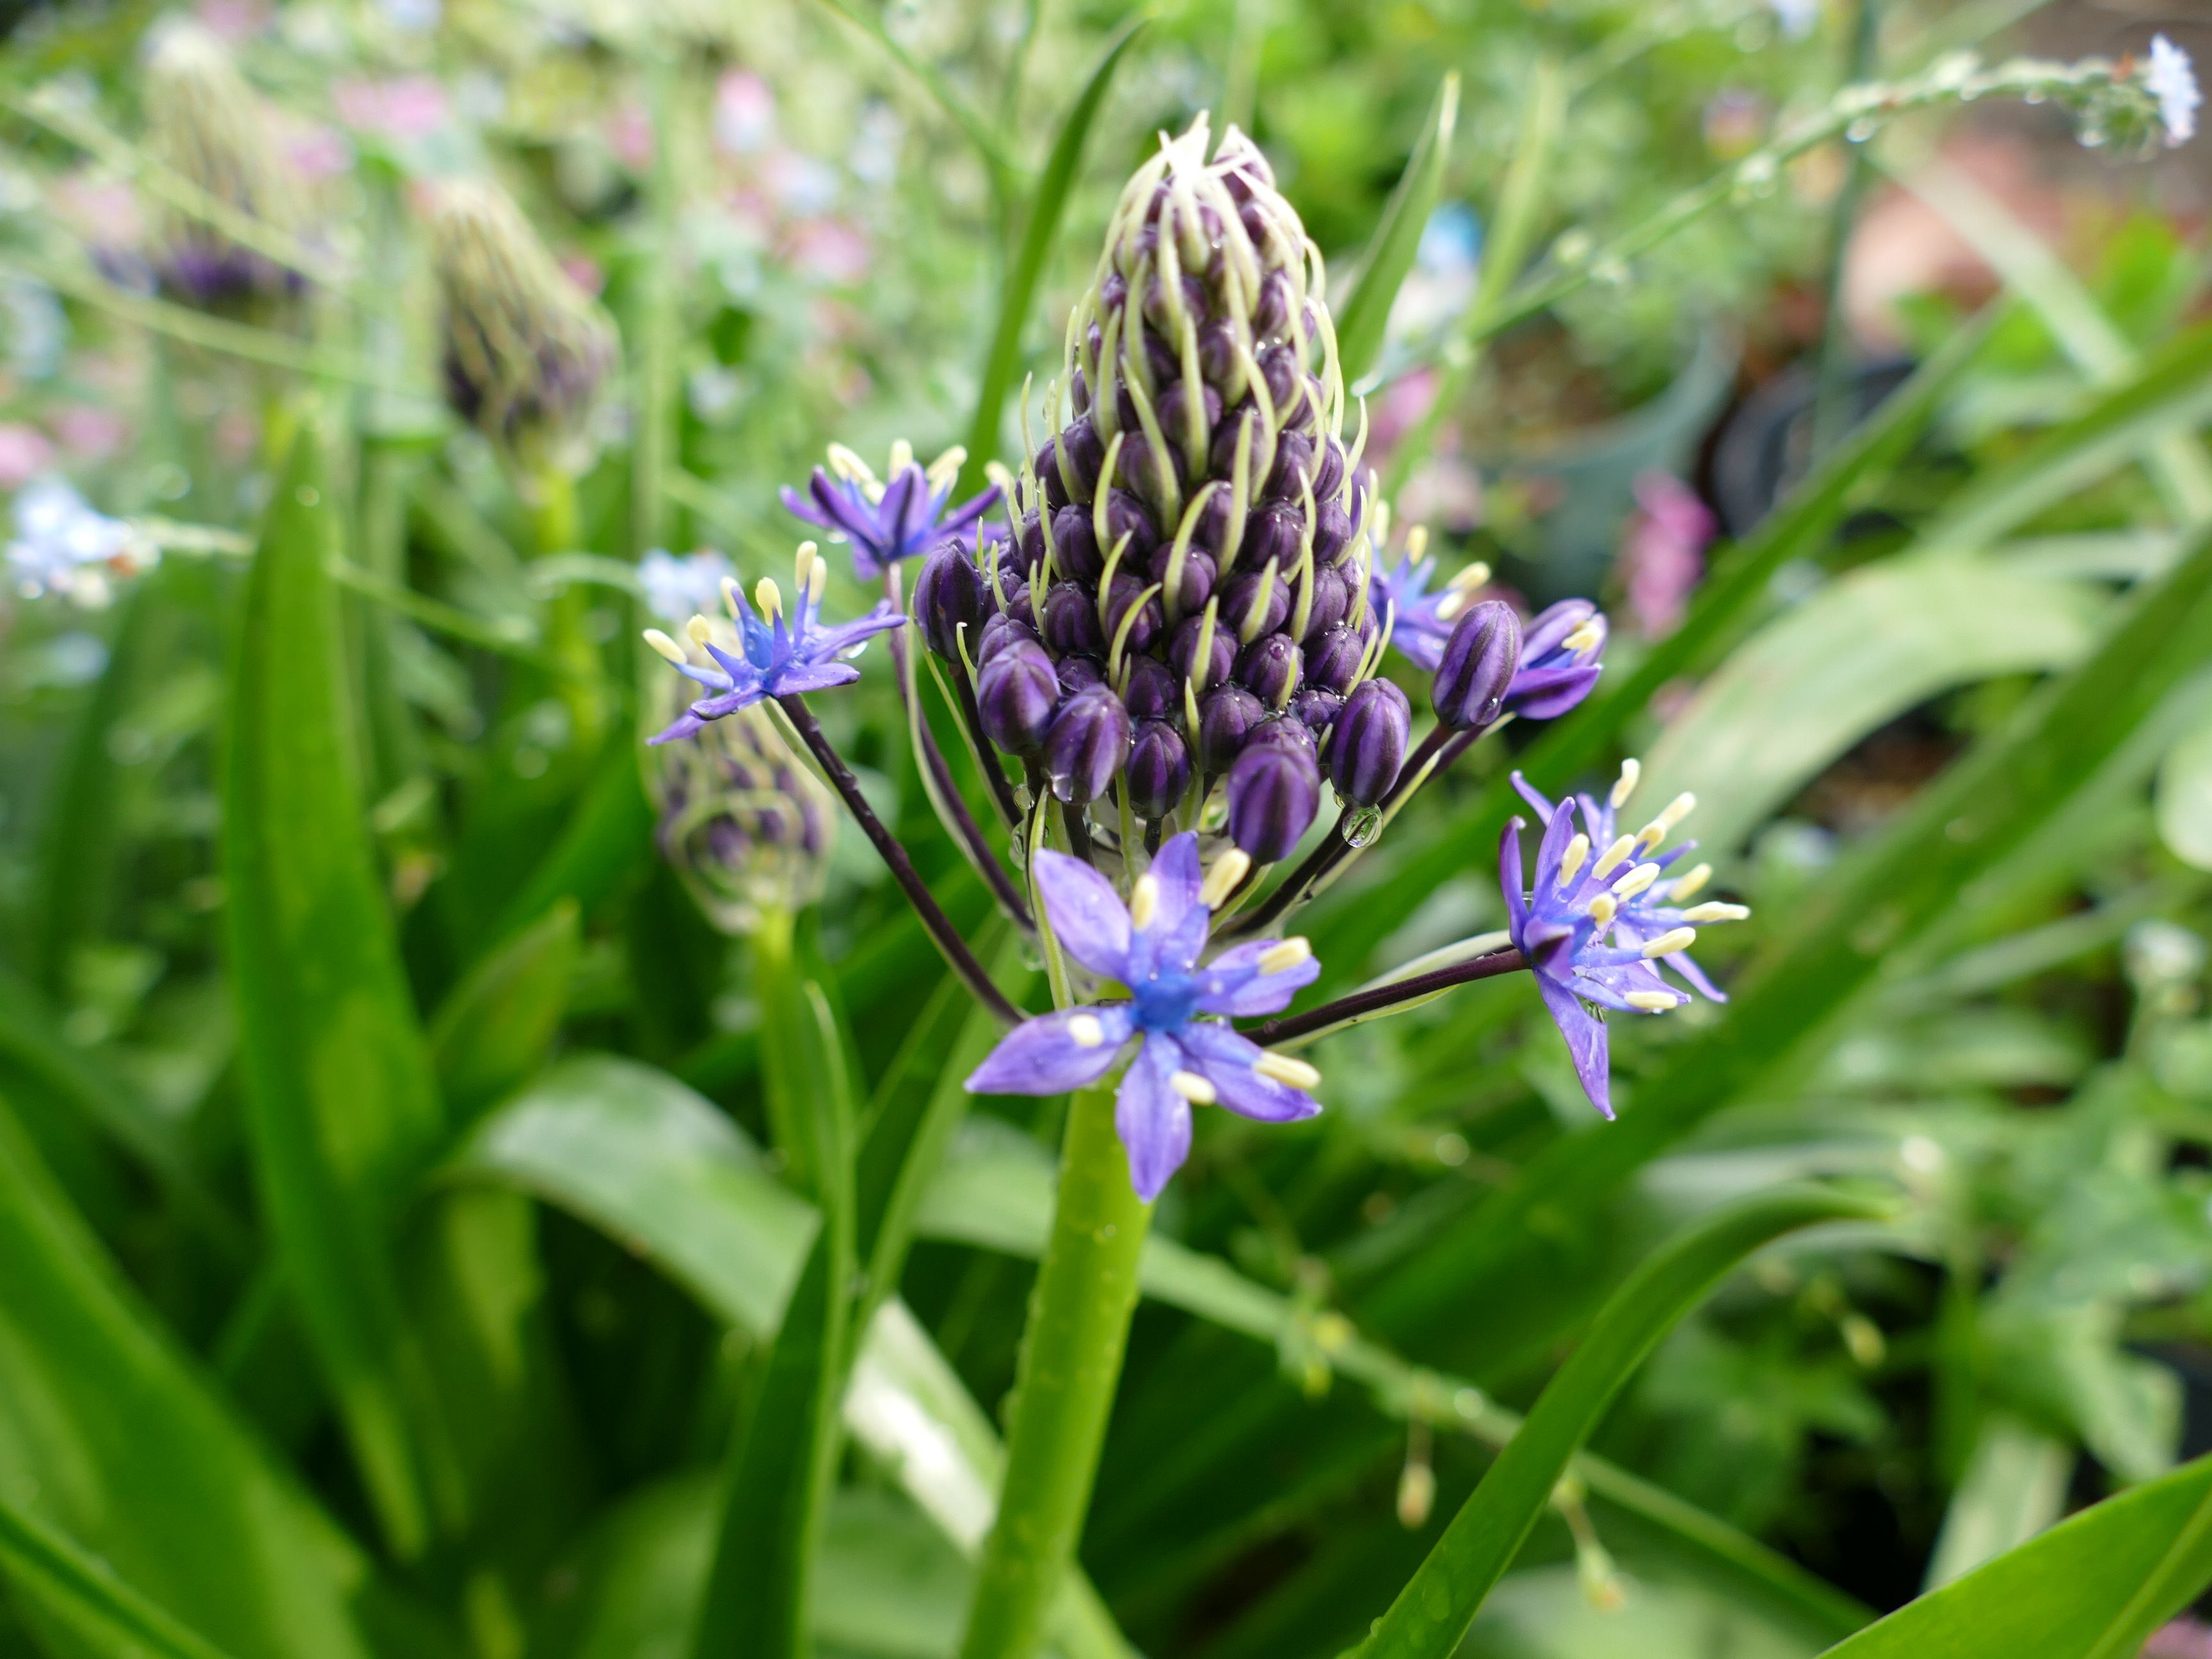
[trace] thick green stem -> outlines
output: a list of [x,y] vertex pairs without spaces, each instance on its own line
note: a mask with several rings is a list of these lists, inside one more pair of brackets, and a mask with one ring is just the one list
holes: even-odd
[[1030,1659],[1039,1648],[1049,1610],[1073,1559],[1093,1484],[1138,1292],[1138,1266],[1151,1209],[1135,1195],[1115,1124],[1115,1090],[1108,1082],[1079,1092],[1071,1100],[1054,1221],[1036,1282],[1021,1354],[998,1518],[985,1544],[960,1659]]
[[[574,583],[564,586],[549,601],[546,615],[546,647],[568,672],[559,691],[572,723],[571,750],[579,755],[597,755],[605,744],[607,714],[600,672],[600,653],[589,629],[587,591]],[[537,556],[541,558],[577,550],[581,538],[574,477],[560,467],[550,465],[539,469],[532,479],[535,498],[532,505]]]

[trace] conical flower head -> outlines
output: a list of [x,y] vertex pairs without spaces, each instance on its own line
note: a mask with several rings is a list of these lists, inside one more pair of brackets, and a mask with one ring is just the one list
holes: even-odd
[[825,786],[795,756],[763,709],[755,707],[703,727],[695,742],[652,749],[652,782],[659,810],[656,839],[659,850],[718,927],[732,933],[752,933],[764,910],[793,910],[819,897],[834,839],[836,805]]
[[[1345,398],[1319,256],[1258,149],[1232,127],[1215,148],[1204,117],[1140,167],[1119,199],[1091,289],[1070,317],[1063,372],[1045,398],[1055,428],[1009,483],[1013,536],[979,554],[988,607],[1017,620],[1054,663],[1065,695],[1102,683],[1139,722],[1164,720],[1197,765],[1180,801],[1161,799],[1158,734],[1147,747],[1147,787],[1127,793],[1183,828],[1194,825],[1215,787],[1245,788],[1231,763],[1261,718],[1298,711],[1322,738],[1342,697],[1375,669],[1382,632],[1368,599],[1358,448],[1343,441]],[[1304,813],[1295,824],[1278,812],[1228,812],[1230,825],[1267,823],[1267,850],[1297,840],[1319,806],[1319,775],[1284,796]],[[1256,705],[1253,720],[1206,719],[1229,703]],[[1316,674],[1328,696],[1300,698]]]
[[[148,149],[160,162],[219,204],[284,234],[296,233],[301,218],[297,182],[288,170],[272,111],[241,75],[224,42],[207,29],[185,19],[171,19],[148,36],[143,88]],[[265,323],[305,287],[300,276],[258,252],[245,247],[205,221],[165,201],[155,204],[152,264],[162,287],[177,300],[203,309]]]
[[617,342],[611,319],[560,267],[507,192],[494,185],[457,180],[440,189],[434,207],[431,239],[443,308],[443,352],[447,397],[456,411],[527,466],[551,465],[579,471],[588,459],[588,420],[599,392],[616,361]]

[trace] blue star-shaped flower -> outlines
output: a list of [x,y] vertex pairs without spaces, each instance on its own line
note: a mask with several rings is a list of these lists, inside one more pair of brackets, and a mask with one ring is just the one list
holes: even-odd
[[1149,1203],[1189,1152],[1192,1104],[1217,1103],[1256,1121],[1295,1121],[1321,1110],[1309,1092],[1319,1074],[1302,1061],[1267,1052],[1231,1028],[1226,1018],[1279,1012],[1320,969],[1303,940],[1258,941],[1233,947],[1201,969],[1198,964],[1212,919],[1194,832],[1183,832],[1166,842],[1126,907],[1107,879],[1076,858],[1041,851],[1036,877],[1047,917],[1061,949],[1095,975],[1127,988],[1129,1000],[1095,1003],[1030,1018],[1007,1035],[965,1084],[970,1092],[1051,1096],[1084,1087],[1109,1074],[1133,1037],[1141,1042],[1118,1088],[1116,1121],[1136,1193]]
[[712,667],[696,664],[682,646],[656,629],[646,630],[645,640],[683,674],[715,694],[696,701],[674,723],[648,740],[656,744],[693,736],[706,724],[771,697],[806,693],[850,683],[860,677],[849,662],[874,635],[903,625],[906,617],[884,600],[854,622],[831,628],[820,625],[819,611],[826,570],[811,542],[800,548],[796,562],[796,610],[787,615],[775,581],[764,578],[756,589],[757,616],[733,580],[725,580],[722,591],[739,636],[738,652],[726,649],[705,617],[694,617],[688,629],[689,638],[712,660]]
[[[1515,776],[1526,798],[1547,816],[1532,890],[1524,893],[1520,817],[1511,820],[1500,840],[1500,877],[1513,942],[1528,961],[1549,1012],[1566,1040],[1580,1081],[1595,1108],[1611,1119],[1608,1036],[1601,1010],[1659,1013],[1691,1001],[1690,995],[1668,985],[1657,969],[1661,962],[1709,997],[1720,995],[1686,954],[1698,924],[1743,919],[1745,908],[1723,902],[1676,908],[1710,873],[1704,867],[1659,887],[1662,875],[1688,846],[1657,859],[1644,860],[1694,803],[1684,795],[1634,836],[1613,836],[1615,814],[1634,787],[1638,769],[1630,763],[1605,806],[1586,797],[1551,805]],[[1584,814],[1588,832],[1574,828],[1578,810]],[[1607,843],[1592,857],[1601,836]]]
[[1487,565],[1479,562],[1467,566],[1434,592],[1430,591],[1437,567],[1436,557],[1426,553],[1426,534],[1417,526],[1407,536],[1406,547],[1395,567],[1377,567],[1370,574],[1369,602],[1377,616],[1391,617],[1390,641],[1413,663],[1429,672],[1436,672],[1454,625],[1492,574]]
[[884,567],[927,551],[950,537],[972,543],[983,515],[1001,498],[996,484],[948,510],[950,492],[967,455],[963,448],[950,449],[926,469],[915,463],[910,446],[902,441],[891,447],[888,480],[879,480],[857,454],[840,444],[829,447],[830,467],[814,469],[805,495],[787,486],[781,490],[782,502],[799,519],[851,542],[856,574],[863,580],[874,580]]
[[1601,654],[1609,632],[1606,615],[1588,599],[1572,599],[1554,603],[1529,621],[1523,631],[1521,658],[1503,708],[1525,719],[1548,720],[1565,714],[1589,695],[1602,672]]

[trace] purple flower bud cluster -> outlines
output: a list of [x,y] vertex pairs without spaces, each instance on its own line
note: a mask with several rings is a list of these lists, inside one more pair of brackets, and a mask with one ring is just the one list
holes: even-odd
[[703,727],[696,742],[657,749],[653,782],[659,808],[655,836],[658,848],[718,923],[733,932],[750,932],[763,908],[792,909],[818,897],[834,836],[833,802],[820,782],[799,763],[762,710],[752,708]]
[[[915,617],[933,650],[973,661],[981,721],[993,744],[1030,763],[1063,803],[1098,803],[1120,789],[1138,818],[1190,828],[1213,787],[1224,787],[1229,835],[1257,861],[1283,858],[1316,817],[1323,775],[1372,799],[1395,781],[1410,722],[1405,698],[1370,688],[1384,637],[1370,592],[1364,525],[1373,489],[1342,438],[1344,393],[1316,255],[1258,149],[1232,129],[1209,160],[1203,119],[1138,171],[1117,207],[1095,285],[1072,318],[1064,375],[1047,398],[1058,427],[1026,460],[1007,503],[1012,535],[976,556],[949,542],[932,552],[915,586]],[[1347,708],[1357,708],[1349,738],[1332,740]]]

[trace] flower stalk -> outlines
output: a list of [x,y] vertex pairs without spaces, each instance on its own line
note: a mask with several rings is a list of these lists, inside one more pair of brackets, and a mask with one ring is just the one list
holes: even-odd
[[984,1546],[960,1659],[1029,1659],[1038,1649],[1049,1611],[1072,1560],[1096,1473],[1138,1293],[1138,1269],[1152,1208],[1137,1196],[1115,1125],[1115,1088],[1110,1079],[1077,1091],[1071,1098],[1054,1216],[1031,1298],[1018,1370],[1006,1471],[996,1522]]

